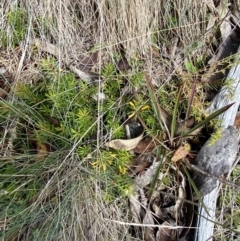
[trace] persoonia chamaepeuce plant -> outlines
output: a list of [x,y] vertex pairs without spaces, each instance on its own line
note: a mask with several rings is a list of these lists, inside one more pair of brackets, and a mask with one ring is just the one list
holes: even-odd
[[[24,232],[28,230],[29,238],[33,240],[39,235],[39,229],[34,229],[34,225],[41,229],[48,228],[46,224],[49,217],[58,223],[57,219],[59,215],[65,220],[67,214],[61,210],[68,210],[70,197],[79,193],[91,195],[91,199],[97,198],[93,190],[95,182],[100,183],[103,201],[110,203],[117,197],[126,197],[131,191],[132,181],[126,171],[127,165],[133,156],[125,150],[107,150],[102,143],[98,146],[98,129],[101,122],[101,137],[105,142],[111,133],[111,138],[122,138],[125,134],[122,117],[130,111],[129,103],[133,98],[120,92],[123,81],[116,73],[114,65],[108,64],[102,70],[107,83],[101,89],[107,97],[100,103],[97,95],[99,86],[86,83],[79,79],[71,72],[59,70],[56,60],[52,58],[41,59],[42,78],[35,85],[26,83],[17,83],[8,94],[6,99],[1,99],[0,106],[1,110],[0,119],[2,124],[1,133],[3,137],[2,141],[1,174],[0,178],[1,192],[1,207],[0,216],[9,221],[8,227],[3,234],[4,237],[15,237],[20,229]],[[89,192],[85,193],[84,188],[88,188]],[[97,111],[100,104],[101,110]],[[6,132],[4,125],[8,127]]]

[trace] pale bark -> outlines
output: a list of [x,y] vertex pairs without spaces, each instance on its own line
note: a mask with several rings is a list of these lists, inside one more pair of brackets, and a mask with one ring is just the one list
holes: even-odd
[[[231,103],[235,103],[233,106],[221,115],[219,117],[222,121],[222,126],[226,128],[228,125],[233,125],[240,103],[240,46],[235,58],[233,64],[227,76],[226,80],[228,80],[230,84],[226,86],[222,87],[221,91],[216,95],[207,111],[211,113]],[[208,209],[210,217],[202,207],[199,208],[199,212],[200,214],[198,218],[198,232],[196,230],[195,241],[204,241],[208,240],[211,241],[213,236],[214,230],[214,223],[208,220],[215,221],[215,214],[216,206],[219,190],[218,186],[209,194],[205,196],[203,200]]]

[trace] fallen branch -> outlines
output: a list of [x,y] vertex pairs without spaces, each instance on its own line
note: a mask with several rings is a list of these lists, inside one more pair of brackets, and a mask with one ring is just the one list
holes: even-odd
[[[235,102],[235,104],[229,109],[218,117],[222,122],[222,126],[226,128],[226,127],[234,125],[234,121],[240,104],[240,63],[239,65],[240,59],[240,48],[239,46],[233,65],[228,74],[227,79],[231,79],[231,84],[223,87],[213,100],[210,106],[207,110],[210,114],[211,113],[231,103]],[[204,204],[206,205],[209,211],[210,217],[206,212],[201,206],[199,208],[198,225],[198,230],[195,235],[195,241],[201,241],[212,240],[215,222],[216,209],[216,205],[219,191],[219,187],[216,187],[210,194],[206,195],[203,199]]]

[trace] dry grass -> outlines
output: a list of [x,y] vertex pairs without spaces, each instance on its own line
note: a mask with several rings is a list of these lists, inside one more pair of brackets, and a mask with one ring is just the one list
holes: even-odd
[[[46,1],[42,2],[34,1],[10,2],[5,0],[2,10],[1,27],[7,30],[7,41],[8,49],[12,49],[12,45],[14,36],[11,27],[7,22],[7,13],[13,10],[17,7],[21,7],[27,15],[28,27],[27,32],[30,38],[25,38],[22,44],[22,48],[26,48],[29,53],[33,52],[30,46],[26,46],[26,44],[31,44],[34,38],[39,37],[44,41],[48,41],[57,45],[61,51],[61,58],[72,59],[76,61],[86,55],[91,46],[102,51],[106,51],[112,56],[120,48],[124,49],[128,58],[138,58],[141,56],[146,59],[147,67],[147,71],[151,73],[151,69],[154,68],[154,64],[168,66],[164,63],[152,61],[153,55],[153,45],[156,40],[160,42],[154,46],[160,50],[158,61],[167,55],[166,51],[174,47],[174,42],[178,37],[180,42],[177,47],[177,51],[192,56],[205,54],[209,49],[206,39],[207,16],[208,8],[207,4],[196,1],[180,1],[176,2],[164,1],[122,1],[106,1],[96,2],[88,1],[84,2],[80,1],[60,1],[56,2]],[[161,76],[166,80],[172,70],[168,70],[167,76]],[[98,66],[101,67],[101,59]],[[176,57],[174,52],[172,57]]]
[[[42,56],[31,45],[36,38],[57,45],[60,51],[58,57],[60,68],[71,61],[77,63],[89,54],[89,49],[98,50],[100,58],[95,68],[99,72],[105,62],[114,61],[114,55],[124,52],[129,62],[142,62],[142,67],[136,65],[131,74],[139,68],[148,73],[160,90],[172,79],[187,79],[191,82],[192,75],[188,75],[184,69],[184,59],[187,58],[193,61],[202,56],[212,57],[212,44],[215,40],[215,29],[207,29],[209,12],[212,7],[207,1],[189,0],[172,1],[164,0],[131,0],[79,1],[69,0],[47,1],[27,0],[11,1],[3,0],[0,7],[0,28],[7,33],[0,45],[2,53],[0,57],[0,66],[6,66],[13,80],[36,84],[40,77],[38,66]],[[89,170],[82,167],[83,161],[73,154],[75,146],[67,153],[58,150],[56,155],[49,158],[37,173],[38,166],[32,163],[28,169],[34,175],[39,172],[43,173],[36,178],[42,178],[38,197],[34,200],[30,200],[29,206],[25,208],[26,216],[25,225],[21,226],[22,219],[18,221],[17,217],[11,217],[18,224],[11,229],[7,227],[2,234],[7,236],[6,240],[27,240],[33,234],[36,240],[135,240],[131,237],[128,225],[121,225],[110,220],[116,220],[128,223],[133,221],[129,214],[127,198],[120,197],[113,202],[106,204],[99,180]],[[14,29],[8,20],[9,12],[15,11],[16,7],[22,9],[27,22],[25,34],[20,42],[20,47],[16,48]],[[8,143],[8,147],[2,145],[2,156],[7,157],[12,156],[15,135],[11,120],[8,120],[9,126],[3,137],[10,136],[4,143]],[[11,216],[6,209],[1,219],[7,220]],[[18,173],[27,176],[26,172]]]

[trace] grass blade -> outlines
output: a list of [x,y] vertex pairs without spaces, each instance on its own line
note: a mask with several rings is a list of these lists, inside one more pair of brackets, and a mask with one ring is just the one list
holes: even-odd
[[183,84],[179,89],[177,97],[175,104],[172,118],[171,127],[171,141],[174,137],[177,124],[177,117],[178,109],[180,102],[180,100],[183,88]]
[[154,89],[152,84],[147,74],[146,73],[147,86],[149,93],[150,98],[153,106],[154,107],[154,111],[162,128],[166,130],[167,135],[170,141],[171,141],[171,136],[169,131],[169,127],[171,122],[172,117],[159,105],[158,100],[154,92]]
[[232,103],[230,104],[225,106],[211,114],[205,119],[197,124],[191,129],[187,132],[183,134],[185,135],[182,136],[186,136],[188,135],[199,128],[203,126],[207,123],[221,114],[229,109],[234,103]]
[[202,200],[201,194],[199,192],[189,173],[185,165],[182,164],[182,166],[184,170],[184,172],[185,172],[190,183],[193,189],[196,194],[196,195],[202,206],[205,210],[208,215],[210,216],[206,206]]

